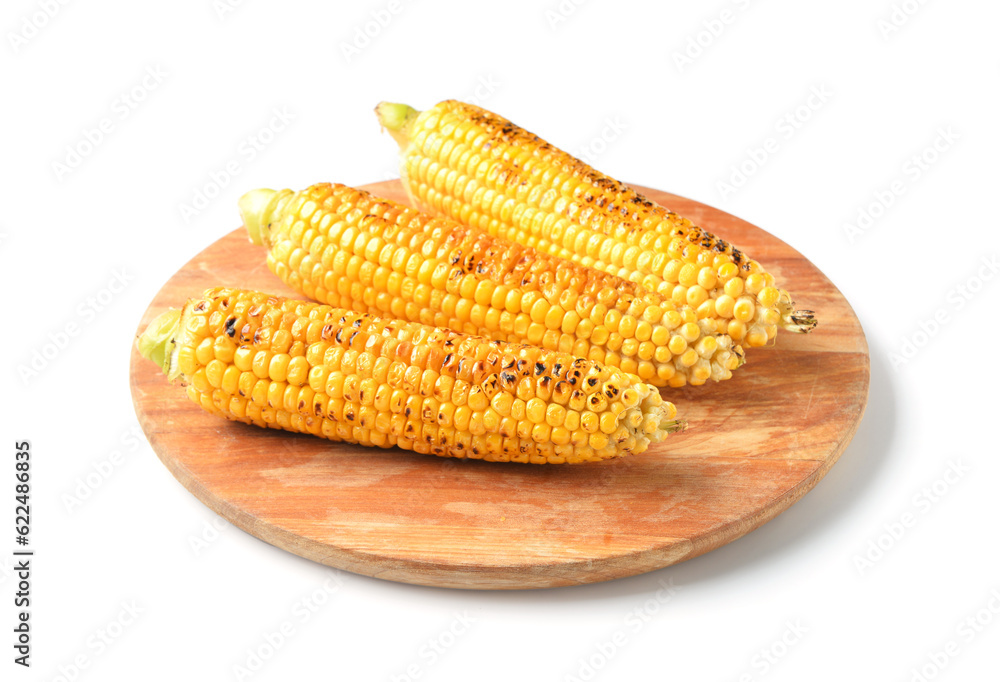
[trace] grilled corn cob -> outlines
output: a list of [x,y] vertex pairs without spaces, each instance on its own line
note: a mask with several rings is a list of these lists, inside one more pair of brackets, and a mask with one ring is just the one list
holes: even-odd
[[514,345],[395,319],[383,319],[320,304],[274,297],[257,292],[218,287],[155,319],[137,341],[141,355],[159,364],[170,380],[184,380],[189,397],[208,411],[234,420],[371,446],[401,448],[438,456],[538,463],[572,463],[604,459],[637,453],[682,427],[673,404],[663,401],[656,389],[619,370],[594,362],[525,345]]
[[699,318],[714,323],[714,330],[750,347],[766,345],[774,337],[778,326],[797,332],[811,331],[816,322],[811,311],[794,311],[788,292],[776,288],[774,277],[740,250],[519,127],[505,119],[476,106],[449,99],[421,113],[406,105],[383,102],[375,109],[381,123],[401,146],[400,165],[403,184],[415,205],[550,254],[613,274],[696,308]]
[[524,342],[619,367],[657,386],[695,384],[728,378],[742,360],[742,349],[699,325],[694,310],[614,276],[526,248],[447,219],[434,219],[405,206],[341,185],[318,184],[299,192],[255,190],[243,196],[239,205],[252,242],[268,245],[268,267],[291,287],[316,300],[336,306],[399,318],[510,342]]

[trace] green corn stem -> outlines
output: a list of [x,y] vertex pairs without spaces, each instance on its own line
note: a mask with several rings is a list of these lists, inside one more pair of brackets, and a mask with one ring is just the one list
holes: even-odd
[[247,229],[250,241],[255,245],[269,244],[271,225],[288,199],[292,196],[293,192],[287,189],[278,191],[263,188],[249,191],[242,196],[238,203],[240,212],[244,225]]
[[155,318],[137,340],[137,348],[143,357],[156,363],[172,382],[179,374],[173,366],[173,351],[176,344],[175,339],[179,330],[182,313],[176,309],[170,309]]
[[381,102],[375,107],[375,112],[382,127],[388,131],[393,138],[401,147],[405,147],[409,140],[410,128],[420,112],[406,104],[386,102]]

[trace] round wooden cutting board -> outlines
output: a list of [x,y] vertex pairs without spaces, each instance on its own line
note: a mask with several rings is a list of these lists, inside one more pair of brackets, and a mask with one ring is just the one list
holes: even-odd
[[[779,332],[776,346],[748,350],[747,363],[728,382],[663,391],[689,423],[689,429],[639,455],[595,464],[545,466],[445,459],[393,449],[377,450],[225,421],[200,410],[179,385],[170,385],[157,366],[132,350],[131,390],[138,419],[153,448],[172,474],[204,504],[250,534],[287,551],[333,567],[389,580],[434,586],[486,589],[540,588],[603,581],[650,571],[700,555],[745,534],[787,509],[825,475],[853,437],[866,406],[869,384],[869,356],[864,334],[849,304],[829,280],[803,256],[764,231],[716,209],[660,191],[638,188],[651,198],[753,254],[792,293],[800,307],[813,309],[821,323],[811,335]],[[139,331],[155,316],[212,286],[229,285],[294,296],[265,266],[265,249],[250,244],[242,227],[204,250],[164,284],[144,315]],[[398,180],[365,186],[376,194],[407,202]]]

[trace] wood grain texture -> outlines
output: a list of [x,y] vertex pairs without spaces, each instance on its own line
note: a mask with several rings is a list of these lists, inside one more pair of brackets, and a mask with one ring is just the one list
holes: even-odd
[[[845,298],[817,268],[786,244],[746,222],[705,205],[659,191],[638,188],[652,198],[750,252],[791,291],[798,305],[815,310],[820,324],[811,335],[779,332],[776,346],[749,350],[747,364],[725,383],[663,390],[691,427],[635,457],[577,466],[542,466],[441,459],[398,450],[376,450],[229,422],[205,413],[133,349],[131,361],[131,388],[137,416],[155,452],[175,477],[203,503],[245,531],[280,548],[333,567],[395,581],[456,588],[502,589],[539,588],[603,581],[650,571],[703,554],[743,535],[779,514],[812,488],[836,461],[858,428],[869,393],[869,356],[863,330]],[[201,252],[164,285],[144,315],[139,331],[156,315],[215,285],[231,285],[296,296],[265,268],[264,249],[249,244],[242,227]],[[380,195],[406,202],[398,180],[364,187]]]

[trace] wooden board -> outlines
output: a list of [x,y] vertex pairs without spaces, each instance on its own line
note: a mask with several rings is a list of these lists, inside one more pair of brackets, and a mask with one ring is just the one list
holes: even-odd
[[[662,192],[639,188],[655,200],[749,251],[793,293],[800,306],[815,310],[821,324],[811,335],[779,332],[777,346],[748,350],[748,362],[730,381],[694,388],[664,389],[691,428],[637,456],[600,463],[571,466],[542,466],[441,459],[398,450],[378,450],[234,423],[206,414],[133,349],[130,384],[138,418],[153,448],[172,474],[203,503],[247,532],[278,547],[329,566],[390,580],[443,587],[498,589],[537,588],[596,582],[647,572],[700,555],[741,536],[776,516],[812,488],[838,459],[858,427],[868,398],[869,352],[860,324],[846,300],[827,278],[798,252],[760,229],[713,208]],[[201,252],[165,284],[146,311],[138,330],[167,307],[178,307],[210,286],[231,285],[295,296],[266,268],[263,248],[250,245],[242,227]],[[378,194],[406,202],[398,180],[365,187]]]

